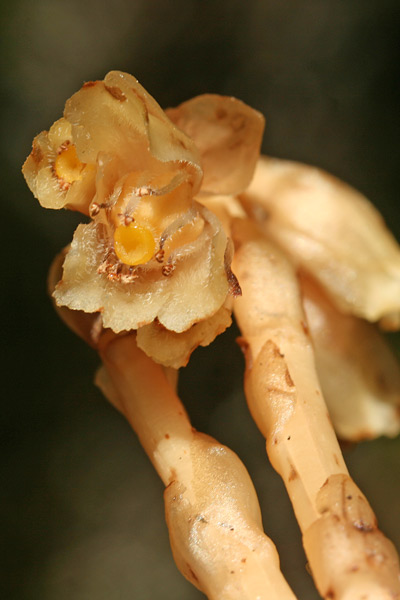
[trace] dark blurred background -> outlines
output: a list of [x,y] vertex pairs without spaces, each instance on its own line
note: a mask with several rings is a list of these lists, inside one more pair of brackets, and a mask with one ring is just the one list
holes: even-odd
[[[76,215],[42,210],[25,185],[19,170],[36,134],[61,116],[65,100],[87,80],[102,78],[110,68],[132,72],[162,106],[173,106],[194,95],[206,92],[234,95],[261,111],[266,117],[264,153],[318,165],[339,176],[365,193],[380,209],[399,239],[400,231],[398,200],[399,176],[399,0],[229,0],[132,0],[100,1],[16,0],[1,4],[2,90],[1,192],[2,240],[1,310],[3,347],[2,442],[2,501],[4,590],[1,597],[10,600],[53,600],[199,599],[203,597],[180,576],[171,559],[163,513],[162,486],[124,420],[106,403],[92,382],[99,359],[58,321],[45,291],[46,272],[53,255],[69,242],[77,220]],[[265,528],[277,544],[285,574],[301,600],[318,598],[305,567],[300,538],[281,482],[268,465],[263,440],[249,418],[242,393],[242,358],[234,340],[238,332],[233,328],[207,349],[198,349],[181,377],[181,393],[196,427],[210,433],[235,450],[247,465],[259,493]],[[382,528],[400,547],[400,441],[383,439],[344,451],[350,470],[376,510]],[[391,337],[399,348],[399,336]]]

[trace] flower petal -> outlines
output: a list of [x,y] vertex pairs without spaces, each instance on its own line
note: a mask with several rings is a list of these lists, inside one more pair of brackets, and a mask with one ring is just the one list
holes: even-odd
[[71,124],[73,137],[80,159],[84,162],[96,162],[99,151],[116,155],[126,166],[126,170],[153,170],[157,172],[164,167],[168,170],[184,170],[195,192],[199,189],[202,176],[198,152],[193,142],[170,121],[157,103],[144,89],[132,75],[116,71],[108,73],[103,81],[88,82],[68,100],[65,107],[64,116]]
[[221,333],[230,326],[232,322],[230,309],[223,305],[216,313],[209,318],[196,323],[186,331],[179,333],[172,332],[163,327],[159,322],[155,321],[138,329],[137,332],[137,344],[147,355],[157,362],[169,367],[177,369],[187,365],[191,354],[199,345],[204,346],[208,345]]
[[72,141],[71,125],[64,117],[55,122],[48,132],[43,132],[34,138],[31,152],[23,166],[23,174],[30,189],[43,207],[55,209],[67,208],[88,214],[88,207],[95,193],[95,166],[90,164],[83,165],[79,179],[70,183],[57,176],[55,165],[60,147],[70,145]]
[[200,151],[204,177],[202,187],[202,191],[224,194],[233,194],[243,191],[251,181],[259,154],[264,126],[264,117],[258,112],[235,98],[209,94],[205,94],[194,98],[172,109],[166,111],[168,117],[192,139]]
[[[179,173],[192,189],[192,196],[200,189],[202,174],[198,150],[193,142],[169,120],[157,103],[140,85],[134,77],[120,72],[110,72],[103,81],[88,82],[66,102],[64,117],[56,122],[48,132],[43,132],[35,138],[32,151],[22,169],[29,187],[42,205],[47,208],[69,208],[89,214],[89,206],[95,195],[95,181],[99,158],[107,155],[109,162],[113,159],[118,168],[114,170],[114,183],[125,173],[133,170],[175,175]],[[76,163],[80,167],[78,176],[64,178],[64,174],[68,169],[57,169],[57,161],[64,159],[68,153],[63,154],[68,148],[76,151]]]
[[354,314],[372,321],[386,320],[386,325],[396,326],[396,315],[400,317],[400,248],[393,236],[386,227],[380,214],[366,198],[346,184],[313,167],[276,159],[262,158],[259,162],[253,181],[242,198],[251,214],[260,220],[268,233],[290,256],[294,263],[310,273],[320,284],[341,311]]
[[70,249],[65,258],[63,276],[53,294],[58,305],[90,313],[101,312],[104,327],[109,327],[116,333],[126,330],[136,329],[151,322],[157,318],[164,327],[178,333],[185,331],[197,322],[210,317],[220,309],[226,299],[229,287],[224,264],[224,258],[227,242],[226,236],[215,216],[199,204],[199,211],[206,222],[203,231],[192,247],[183,247],[175,253],[176,267],[170,278],[157,273],[153,276],[147,271],[143,271],[134,282],[128,284],[110,280],[98,271],[107,250],[103,241],[98,238],[98,231],[95,223],[78,226]]
[[374,438],[383,435],[394,437],[400,432],[400,369],[396,359],[376,326],[352,315],[343,315],[329,301],[320,288],[308,278],[301,277],[304,306],[315,352],[316,366],[322,389],[335,430],[341,439],[356,441]]

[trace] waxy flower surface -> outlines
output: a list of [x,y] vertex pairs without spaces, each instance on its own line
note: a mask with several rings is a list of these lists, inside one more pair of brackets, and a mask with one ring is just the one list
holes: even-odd
[[153,358],[166,365],[178,367],[186,363],[192,350],[200,344],[206,345],[230,324],[230,296],[241,292],[230,267],[231,245],[219,220],[204,204],[211,194],[233,195],[243,191],[251,180],[259,152],[264,122],[262,116],[238,100],[211,95],[200,96],[165,113],[132,76],[119,72],[111,72],[101,81],[88,82],[67,101],[63,116],[49,130],[38,135],[22,170],[29,186],[43,207],[75,209],[90,217],[90,223],[79,225],[65,257],[62,276],[53,293],[57,305],[89,313],[100,313],[103,327],[119,332],[137,330],[138,345]]

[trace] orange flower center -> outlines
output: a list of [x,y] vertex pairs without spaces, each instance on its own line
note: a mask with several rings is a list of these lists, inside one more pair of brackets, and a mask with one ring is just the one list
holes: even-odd
[[146,263],[151,259],[154,254],[156,246],[156,242],[150,229],[134,222],[127,226],[122,225],[116,228],[114,235],[114,246],[115,252],[119,260],[125,264],[133,266]]
[[75,145],[71,144],[60,152],[55,161],[55,170],[57,177],[70,184],[82,178],[82,171],[86,165],[80,161],[77,155]]

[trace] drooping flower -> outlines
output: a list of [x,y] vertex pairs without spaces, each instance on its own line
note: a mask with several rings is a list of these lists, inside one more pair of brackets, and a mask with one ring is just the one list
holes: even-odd
[[138,345],[153,358],[164,364],[177,367],[186,364],[192,350],[200,344],[206,345],[230,324],[230,294],[238,293],[240,289],[230,269],[231,250],[229,241],[219,219],[201,203],[209,193],[229,195],[243,191],[251,179],[259,153],[264,121],[261,115],[236,99],[210,95],[201,96],[165,113],[132,76],[119,72],[110,72],[103,81],[88,82],[67,101],[63,117],[35,138],[32,151],[22,170],[31,190],[44,207],[77,210],[90,217],[90,223],[79,225],[65,257],[62,276],[53,293],[57,305],[90,313],[100,313],[103,326],[117,332],[136,330]]

